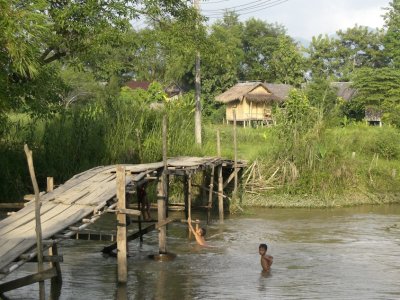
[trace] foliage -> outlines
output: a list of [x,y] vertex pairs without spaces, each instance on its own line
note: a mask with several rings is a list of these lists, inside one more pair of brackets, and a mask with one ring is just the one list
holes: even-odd
[[[234,85],[239,80],[239,70],[244,58],[244,53],[242,43],[242,38],[243,24],[238,19],[238,15],[231,13],[226,13],[222,21],[218,21],[211,26],[211,32],[207,39],[207,43],[209,47],[202,55],[202,89],[207,97],[213,97]],[[209,102],[214,102],[212,98]]]
[[[316,109],[310,105],[308,98],[304,92],[294,89],[291,90],[283,108],[278,108],[276,112],[277,129],[277,133],[282,137],[284,137],[294,141],[301,135],[307,132],[311,128],[312,128],[318,118],[318,113]],[[294,139],[290,138],[293,135]]]
[[198,17],[186,2],[175,0],[156,1],[152,0],[142,1],[133,0],[129,1],[122,0],[102,1],[59,1],[37,0],[32,1],[0,0],[0,24],[2,29],[0,33],[0,82],[1,86],[0,101],[8,104],[1,107],[0,113],[5,113],[15,106],[20,110],[22,105],[37,114],[47,114],[68,97],[64,84],[60,76],[61,68],[73,66],[85,71],[90,70],[97,79],[108,81],[112,75],[116,73],[121,74],[126,72],[123,58],[132,40],[128,34],[131,20],[143,15],[154,19],[164,17],[168,19],[192,20]]
[[384,31],[381,29],[372,30],[367,27],[357,25],[346,30],[339,30],[336,37],[320,36],[312,38],[312,42],[307,50],[309,57],[308,62],[312,78],[333,78],[334,80],[349,81],[352,72],[359,68],[366,67],[384,67],[387,63],[387,59],[383,52],[383,45]]
[[305,88],[305,92],[308,99],[309,99],[310,105],[319,109],[323,114],[326,118],[333,117],[336,112],[335,108],[337,107],[339,101],[337,95],[337,90],[331,86],[330,82],[323,78],[317,78],[307,84]]
[[304,67],[304,59],[297,46],[289,37],[285,36],[279,36],[278,39],[278,45],[272,55],[270,63],[270,71],[273,75],[275,82],[280,83],[288,84],[299,87],[303,81],[305,72]]
[[242,35],[243,39],[244,60],[242,64],[241,73],[241,80],[259,80],[269,82],[274,82],[274,79],[270,72],[269,67],[270,60],[274,52],[279,46],[278,37],[285,35],[286,31],[283,26],[276,24],[272,24],[252,18],[245,22]]
[[384,38],[384,50],[385,54],[390,60],[391,65],[397,68],[400,68],[400,0],[392,0],[389,4],[389,6],[386,10],[386,14],[384,15],[385,25],[387,29],[386,34]]
[[73,106],[68,110],[64,110],[49,119],[33,119],[24,114],[19,114],[12,119],[7,132],[0,141],[0,175],[2,179],[0,183],[0,196],[10,198],[5,200],[19,199],[23,194],[29,193],[30,182],[23,150],[23,144],[28,143],[34,154],[35,166],[39,183],[44,186],[46,176],[53,176],[57,182],[63,182],[77,173],[99,165],[119,163],[135,163],[160,161],[162,157],[162,132],[161,128],[163,115],[167,113],[169,121],[168,138],[169,142],[168,155],[172,156],[185,155],[202,155],[201,151],[194,142],[193,99],[183,98],[176,101],[166,102],[164,106],[157,109],[151,109],[148,103],[143,103],[139,98],[126,101],[122,98],[109,98],[102,102],[89,101],[78,106]]
[[383,29],[370,30],[368,27],[355,25],[353,28],[349,28],[345,31],[341,30],[337,31],[338,37],[336,41],[337,48],[336,49],[336,55],[338,62],[338,72],[337,74],[342,80],[347,81],[354,70],[364,67],[379,68],[385,66],[387,62],[382,50],[383,48],[383,41],[384,33]]
[[356,72],[353,79],[353,85],[357,90],[357,94],[354,101],[362,105],[362,107],[371,106],[381,110],[385,113],[386,120],[390,123],[395,124],[399,124],[399,119],[396,113],[400,104],[400,70],[389,68],[380,68],[376,69],[368,68],[364,68]]
[[328,78],[336,74],[337,64],[334,53],[335,49],[335,39],[327,36],[320,35],[316,37],[314,35],[310,44],[307,50],[309,56],[307,61],[309,68],[311,77],[314,79],[323,78]]

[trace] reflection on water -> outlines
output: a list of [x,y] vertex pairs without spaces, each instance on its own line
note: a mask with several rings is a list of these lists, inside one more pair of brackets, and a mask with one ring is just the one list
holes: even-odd
[[[65,241],[59,250],[65,255],[62,266],[63,282],[60,299],[244,299],[400,299],[400,263],[400,206],[383,206],[325,210],[287,209],[257,209],[246,215],[229,217],[224,224],[212,223],[207,229],[207,240],[215,248],[202,248],[187,239],[187,230],[184,224],[171,224],[168,230],[168,250],[178,256],[173,260],[166,262],[151,261],[147,256],[158,251],[157,232],[145,236],[142,246],[137,240],[129,243],[128,285],[116,287],[116,258],[102,255],[100,251],[106,243],[87,241]],[[265,241],[269,245],[268,253],[274,256],[271,273],[262,274],[257,246]],[[12,299],[36,299],[38,294],[37,284],[5,294]],[[35,271],[36,265],[28,264],[7,280]],[[96,226],[107,227],[114,223],[112,218]]]

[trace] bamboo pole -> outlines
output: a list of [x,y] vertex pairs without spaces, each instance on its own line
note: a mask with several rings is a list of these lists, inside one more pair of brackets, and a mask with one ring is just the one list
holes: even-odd
[[[191,219],[191,208],[192,192],[192,178],[190,173],[188,176],[188,218]],[[188,228],[189,233],[189,237],[191,236],[191,232],[189,226]]]
[[188,213],[188,175],[184,175],[184,183],[183,181],[184,187],[184,197],[185,213],[185,217],[187,220],[189,216]]
[[[143,242],[142,225],[142,217],[140,214],[138,217],[138,226],[140,238],[140,244],[144,243]],[[138,196],[137,199],[138,197],[138,210],[141,211],[142,211],[142,206],[140,205],[142,205],[140,200]],[[138,187],[136,187],[136,195],[139,195],[138,191]],[[143,207],[143,209],[147,209],[145,208]]]
[[[62,282],[62,278],[61,267],[59,262],[51,262],[50,265],[51,267],[56,269],[57,273],[57,276],[52,278],[51,281],[51,291],[59,290],[56,288],[59,287]],[[47,184],[46,191],[51,193],[54,189],[54,178],[52,177],[47,177]],[[58,251],[57,244],[53,243],[51,247],[49,248],[48,253],[49,251],[49,256],[58,256]]]
[[53,191],[54,187],[54,178],[52,177],[47,177],[47,186],[46,191],[49,192]]
[[212,202],[214,186],[214,179],[215,167],[213,166],[212,165],[211,174],[209,189],[208,207],[207,212],[207,223],[209,223],[211,215]]
[[[198,50],[196,51],[195,64],[195,138],[196,144],[200,145],[201,147],[202,143],[202,118],[201,111],[202,113],[201,102],[201,60],[200,51]],[[200,13],[200,7],[199,0],[194,0],[194,7],[196,11]],[[198,28],[198,24],[196,21],[196,28]]]
[[192,178],[191,174],[189,174],[188,179],[188,217],[191,218],[191,208],[192,192]]
[[220,131],[218,128],[217,133],[217,156],[220,157],[221,157],[221,145],[220,141],[221,143],[220,138]]
[[[60,262],[56,261],[50,263],[50,266],[56,270],[56,272],[57,276],[51,278],[51,287],[50,291],[52,300],[53,299],[59,299],[54,296],[61,292],[62,280],[62,276]],[[53,243],[51,247],[48,249],[50,257],[54,257],[58,256],[58,252],[57,243]]]
[[[167,145],[168,141],[167,136],[167,129],[168,121],[166,113],[163,117],[162,130],[162,144],[163,166],[163,171],[161,179],[158,183],[158,198],[157,202],[158,206],[158,223],[161,224],[166,220],[167,208],[166,204],[167,202],[168,179],[167,174],[168,167],[167,162]],[[161,226],[158,228],[159,232],[159,254],[167,254],[166,239],[166,226]]]
[[[127,283],[127,246],[126,223],[126,215],[123,213],[117,213],[117,249],[118,271],[118,283]],[[126,183],[125,174],[125,167],[121,165],[117,165],[117,197],[118,201],[117,208],[120,209],[126,209],[126,204],[125,181]]]
[[234,108],[233,112],[234,126],[233,125],[234,145],[234,173],[235,171],[234,184],[233,197],[232,197],[235,201],[236,197],[237,189],[238,185],[237,166],[237,137],[236,118],[236,111]]
[[[158,191],[158,201],[157,199],[158,207],[158,223],[160,224],[165,221],[166,217],[165,208],[165,204],[164,191],[163,187],[164,185],[163,181],[163,177],[161,177],[158,183],[157,189]],[[165,254],[167,253],[166,244],[166,227],[164,226],[160,226],[158,230],[159,230],[159,254]]]
[[219,215],[219,219],[222,224],[224,220],[224,216],[223,197],[223,178],[222,165],[219,165],[218,168],[218,201]]
[[[36,231],[37,254],[38,264],[38,274],[44,271],[43,264],[43,258],[42,237],[41,223],[40,208],[41,204],[40,201],[40,197],[38,184],[36,179],[34,167],[33,163],[32,152],[29,148],[27,144],[24,145],[24,150],[27,158],[30,175],[35,195],[35,209]],[[39,282],[39,300],[45,300],[45,285],[43,280]]]

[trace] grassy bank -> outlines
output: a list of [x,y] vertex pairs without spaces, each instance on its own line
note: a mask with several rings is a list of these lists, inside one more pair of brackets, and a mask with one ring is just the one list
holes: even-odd
[[[238,158],[249,161],[249,168],[244,171],[240,188],[242,197],[231,204],[232,211],[247,206],[282,207],[329,207],[400,202],[400,130],[390,127],[371,127],[361,124],[328,127],[322,122],[315,121],[307,130],[296,133],[296,128],[279,126],[266,128],[237,128]],[[203,148],[198,147],[194,141],[193,111],[191,103],[167,104],[164,110],[149,109],[142,105],[121,101],[113,101],[84,106],[58,114],[50,119],[33,119],[24,114],[10,114],[9,126],[0,143],[0,202],[19,201],[23,195],[31,192],[31,186],[22,144],[28,143],[34,154],[35,166],[39,182],[44,189],[47,176],[54,176],[56,183],[61,183],[77,173],[99,165],[161,161],[161,119],[165,112],[169,118],[169,156],[190,155],[217,155],[216,143],[217,129],[220,133],[222,157],[233,158],[233,126],[205,124],[203,128]],[[179,198],[179,188],[175,198]]]
[[159,161],[162,159],[162,132],[161,127],[163,115],[167,114],[169,121],[168,137],[169,141],[168,155],[172,156],[185,155],[204,155],[203,149],[196,146],[193,135],[194,129],[193,115],[191,103],[184,102],[174,103],[167,103],[163,108],[153,109],[143,103],[118,99],[109,99],[113,101],[98,102],[64,111],[47,119],[37,119],[21,113],[9,115],[8,126],[0,138],[0,202],[18,201],[24,195],[32,192],[23,146],[26,142],[33,151],[36,174],[40,187],[44,189],[47,175],[54,177],[57,184],[62,183],[76,174],[96,166],[120,163],[135,163]]
[[[239,157],[249,161],[249,168],[244,174],[241,188],[243,197],[232,206],[295,207],[332,207],[368,204],[400,203],[400,130],[390,127],[371,127],[361,123],[342,127],[324,128],[320,126],[316,134],[312,129],[295,145],[288,144],[286,140],[279,136],[278,128],[238,128],[238,149]],[[221,132],[223,151],[224,156],[233,157],[232,128],[228,126],[218,126]],[[217,129],[209,127],[210,135]],[[293,147],[290,152],[284,147]]]

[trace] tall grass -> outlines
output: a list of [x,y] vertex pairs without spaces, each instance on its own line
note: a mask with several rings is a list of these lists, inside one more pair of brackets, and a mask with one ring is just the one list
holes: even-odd
[[169,143],[168,156],[183,155],[203,155],[202,149],[195,145],[193,134],[194,130],[192,109],[190,102],[184,101],[169,103],[156,109],[137,101],[125,101],[113,98],[104,101],[76,107],[58,114],[51,119],[43,120],[32,119],[23,114],[13,115],[8,125],[7,131],[0,140],[0,201],[8,201],[20,199],[23,195],[30,192],[30,182],[23,150],[23,144],[28,143],[33,152],[37,178],[43,189],[46,176],[54,176],[56,182],[61,183],[77,173],[95,166],[119,163],[134,163],[158,161],[162,159],[162,118],[164,114],[168,115],[169,122],[168,137]]

